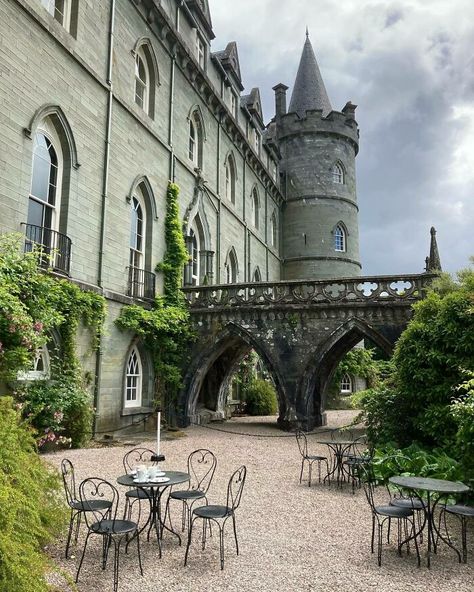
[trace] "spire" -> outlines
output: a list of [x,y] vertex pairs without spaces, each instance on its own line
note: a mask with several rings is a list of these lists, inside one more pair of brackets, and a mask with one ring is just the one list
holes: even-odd
[[426,260],[426,271],[431,272],[442,271],[440,260],[438,248],[436,238],[436,231],[434,227],[431,227],[430,231],[431,237],[430,249],[430,253]]
[[323,116],[327,116],[332,109],[317,62],[309,36],[308,28],[306,30],[306,37],[296,78],[289,107],[289,112],[295,112],[301,117],[305,117],[306,110],[310,110],[319,109],[323,111]]

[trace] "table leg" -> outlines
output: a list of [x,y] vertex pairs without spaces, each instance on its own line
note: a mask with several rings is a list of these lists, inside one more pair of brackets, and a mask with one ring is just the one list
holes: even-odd
[[[437,527],[433,516],[433,544],[435,551],[438,543],[438,537],[447,545],[456,552],[457,556],[458,554],[459,563],[461,563],[462,559],[460,551],[454,546],[449,537],[445,538],[441,533],[441,528]],[[433,514],[434,516],[434,511],[436,507],[440,501],[443,496],[439,496],[437,500],[433,503]],[[436,533],[436,540],[434,537]]]

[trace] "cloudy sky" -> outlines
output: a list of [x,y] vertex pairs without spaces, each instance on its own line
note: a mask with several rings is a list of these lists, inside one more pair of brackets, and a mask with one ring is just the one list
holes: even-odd
[[361,135],[360,150],[357,160],[359,213],[363,273],[368,275],[422,272],[429,249],[430,227],[435,225],[443,269],[455,271],[468,265],[469,256],[474,252],[474,0],[262,0],[210,0],[214,31],[213,51],[223,49],[229,40],[237,40],[243,81],[247,92],[256,85],[261,89],[266,123],[274,114],[272,86],[279,82],[287,83],[291,93],[308,25],[311,39],[333,108],[339,111],[349,99],[359,106],[356,113]]

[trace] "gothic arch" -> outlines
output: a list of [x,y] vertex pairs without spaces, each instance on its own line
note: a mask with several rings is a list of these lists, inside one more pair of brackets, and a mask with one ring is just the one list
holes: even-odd
[[239,273],[239,266],[237,254],[235,249],[233,246],[228,249],[224,261],[224,266],[226,270],[231,270],[232,278],[226,283],[238,283]]
[[230,379],[243,356],[253,348],[264,362],[267,369],[274,379],[280,410],[280,417],[284,416],[288,407],[288,398],[284,388],[284,381],[279,369],[279,364],[264,344],[254,338],[250,332],[233,322],[229,322],[217,337],[209,340],[208,345],[200,349],[198,355],[192,359],[184,379],[184,386],[180,394],[179,406],[184,412],[184,420],[187,424],[196,417],[199,400],[209,375],[213,372],[219,375],[218,368],[219,361],[224,359],[225,363],[221,366],[226,369],[218,379],[218,392],[215,402],[215,412],[223,411],[225,404],[225,396]]
[[134,46],[132,50],[132,55],[135,56],[137,52],[142,46],[146,46],[148,51],[151,64],[153,68],[154,74],[154,84],[160,86],[160,78],[158,61],[151,41],[149,37],[143,36],[136,41]]
[[343,356],[363,338],[368,337],[386,353],[391,356],[393,349],[393,344],[386,337],[366,323],[359,319],[353,318],[340,325],[337,329],[332,332],[323,344],[310,359],[303,374],[298,392],[297,407],[300,411],[311,416],[314,412],[319,413],[323,408],[326,391],[337,365]]
[[23,130],[26,137],[33,141],[36,130],[43,120],[49,118],[53,124],[59,136],[65,155],[67,154],[70,159],[70,165],[77,170],[80,166],[78,159],[76,144],[72,130],[67,118],[63,110],[60,106],[52,104],[45,104],[37,110],[31,119],[28,127]]
[[205,120],[202,108],[199,104],[195,104],[191,106],[191,107],[188,113],[187,120],[190,121],[195,120],[197,116],[200,120],[202,131],[202,139],[204,143],[207,140]]
[[146,205],[149,215],[150,219],[152,218],[158,221],[158,210],[153,190],[150,182],[147,176],[143,175],[138,175],[134,180],[131,187],[130,191],[127,196],[127,201],[130,202],[137,187],[141,185],[144,191],[143,192],[147,201]]
[[233,150],[229,150],[226,155],[224,161],[224,165],[226,166],[229,161],[232,161],[232,165],[234,168],[235,180],[238,180],[238,172],[236,164],[236,160],[235,155]]
[[140,338],[136,336],[130,342],[122,361],[122,370],[123,382],[121,396],[121,404],[122,413],[124,413],[125,407],[124,403],[126,383],[126,369],[127,363],[131,354],[134,349],[138,351],[141,361],[142,374],[141,395],[141,400],[140,411],[136,408],[131,407],[131,409],[138,413],[144,410],[150,409],[153,405],[154,389],[154,376],[153,363],[150,354]]

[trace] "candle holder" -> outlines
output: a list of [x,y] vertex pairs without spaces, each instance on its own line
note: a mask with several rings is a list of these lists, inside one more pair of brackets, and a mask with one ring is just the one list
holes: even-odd
[[165,456],[161,454],[155,454],[151,456],[151,461],[154,462],[160,462],[165,460]]

